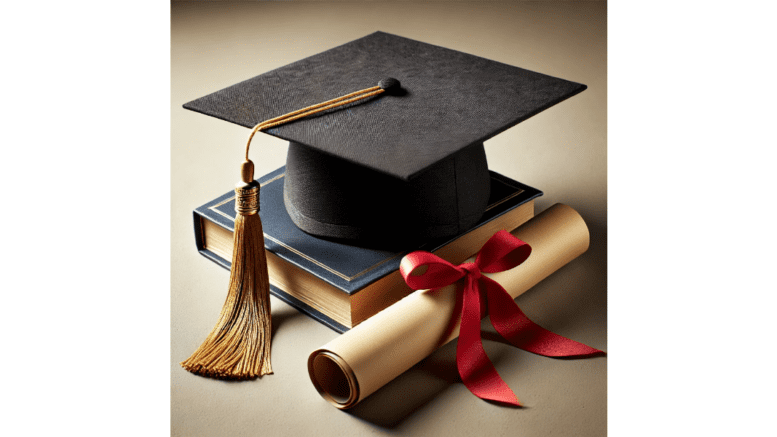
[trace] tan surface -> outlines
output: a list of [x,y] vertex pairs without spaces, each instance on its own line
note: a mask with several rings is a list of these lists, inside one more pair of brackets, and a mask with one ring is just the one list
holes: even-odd
[[[546,328],[606,351],[606,99],[606,4],[600,2],[564,3],[323,3],[184,3],[172,5],[171,192],[172,285],[171,306],[171,426],[173,435],[338,435],[447,435],[598,436],[606,434],[606,358],[558,360],[535,356],[492,340],[483,343],[500,374],[529,408],[515,409],[492,405],[471,395],[456,377],[453,341],[347,413],[334,408],[319,396],[307,376],[307,356],[338,335],[273,297],[272,301],[275,332],[272,351],[274,374],[252,382],[232,383],[201,378],[184,371],[178,364],[200,344],[216,321],[226,293],[228,273],[195,252],[191,210],[230,189],[236,181],[248,129],[181,109],[183,103],[250,77],[379,30],[462,51],[587,84],[590,89],[485,143],[490,168],[545,191],[537,203],[538,212],[557,201],[572,206],[585,218],[592,236],[589,251],[516,300],[531,318]],[[261,175],[284,164],[286,143],[263,134],[254,140],[251,154]]]

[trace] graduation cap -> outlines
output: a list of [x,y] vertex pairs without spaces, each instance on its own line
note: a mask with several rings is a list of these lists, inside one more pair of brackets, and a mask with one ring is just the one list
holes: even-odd
[[401,86],[380,95],[265,130],[267,134],[289,141],[284,190],[285,207],[295,224],[304,231],[317,236],[355,240],[360,244],[378,245],[400,241],[451,236],[467,230],[480,219],[488,203],[490,181],[483,142],[522,121],[584,90],[586,86],[464,53],[377,31],[370,35],[247,80],[185,104],[185,108],[251,128],[266,120],[372,86],[385,78],[396,78]]
[[[522,121],[586,89],[583,85],[464,53],[381,32],[378,32],[260,75],[185,104],[185,108],[254,129],[251,135],[259,130],[289,142],[284,188],[284,204],[293,222],[304,231],[320,237],[351,240],[360,244],[378,245],[456,235],[475,225],[485,211],[490,192],[490,180],[483,142]],[[247,158],[242,171],[245,183],[253,179],[253,166]]]

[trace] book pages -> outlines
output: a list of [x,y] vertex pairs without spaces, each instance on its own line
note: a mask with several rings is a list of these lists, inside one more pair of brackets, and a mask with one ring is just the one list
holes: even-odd
[[[460,321],[460,307],[457,298],[464,281],[439,289],[416,291],[315,351],[309,356],[308,367],[311,380],[320,394],[337,408],[344,409],[352,407],[453,339],[458,337]],[[522,265],[508,271],[485,275],[500,283],[514,299],[586,251],[589,244],[588,228],[580,215],[568,205],[556,204],[511,232],[515,236],[531,245],[532,253]],[[475,261],[473,256],[465,262]]]

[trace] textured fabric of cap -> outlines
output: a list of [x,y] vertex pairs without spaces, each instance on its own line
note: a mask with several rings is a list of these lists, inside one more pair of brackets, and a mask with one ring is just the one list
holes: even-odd
[[251,128],[262,121],[376,85],[385,78],[396,78],[401,84],[401,93],[382,94],[365,102],[296,121],[270,129],[267,133],[342,159],[360,166],[407,181],[470,145],[478,144],[530,117],[584,90],[584,85],[444,48],[381,32],[377,32],[367,36],[247,80],[188,103],[183,107]]

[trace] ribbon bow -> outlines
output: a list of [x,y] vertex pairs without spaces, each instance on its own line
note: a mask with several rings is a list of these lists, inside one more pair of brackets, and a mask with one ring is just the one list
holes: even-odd
[[530,246],[506,231],[502,230],[492,236],[484,245],[474,262],[456,266],[429,252],[417,251],[406,255],[401,262],[400,271],[407,284],[414,290],[439,288],[449,285],[466,276],[466,282],[462,295],[460,333],[456,353],[457,368],[464,384],[471,392],[480,398],[517,406],[521,405],[513,392],[501,378],[484,350],[480,333],[480,320],[485,315],[486,303],[492,324],[498,333],[516,347],[540,355],[552,357],[589,356],[603,352],[544,329],[530,320],[501,285],[480,273],[495,273],[511,269],[523,263],[529,256],[532,250]]

